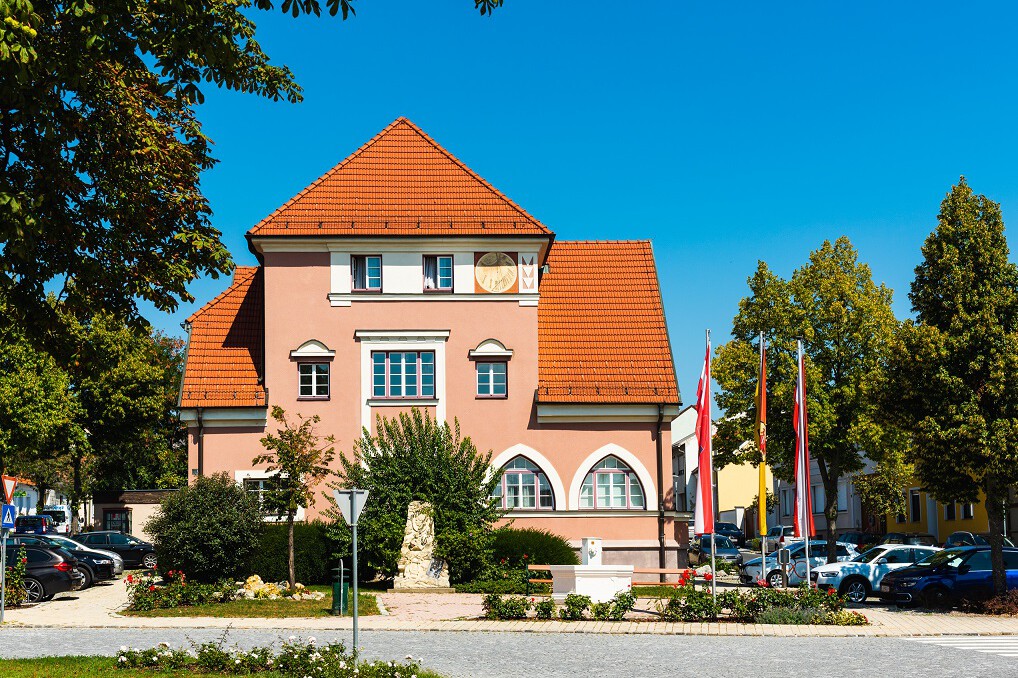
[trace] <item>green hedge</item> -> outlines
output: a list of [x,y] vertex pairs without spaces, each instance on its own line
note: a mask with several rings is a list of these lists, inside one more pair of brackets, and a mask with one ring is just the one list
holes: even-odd
[[564,538],[546,530],[530,528],[523,529],[509,528],[501,528],[494,532],[493,554],[496,564],[505,559],[510,567],[521,566],[525,554],[529,563],[551,565],[577,565],[579,561],[577,554]]
[[[338,553],[334,537],[330,532],[330,525],[322,520],[303,523],[296,523],[294,527],[295,561],[295,573],[297,581],[306,585],[315,584],[328,584],[332,582],[332,568],[336,567],[342,554]],[[252,563],[252,574],[257,574],[266,582],[286,581],[288,574],[288,543],[287,528],[285,524],[266,524]]]

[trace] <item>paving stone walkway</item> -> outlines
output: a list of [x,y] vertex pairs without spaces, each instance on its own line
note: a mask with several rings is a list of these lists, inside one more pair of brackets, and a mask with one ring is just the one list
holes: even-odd
[[[856,627],[771,625],[728,623],[673,623],[656,621],[652,600],[640,599],[630,619],[620,622],[583,621],[577,622],[523,620],[519,621],[493,621],[480,619],[482,594],[457,594],[383,593],[378,596],[389,614],[360,618],[361,629],[384,631],[445,631],[667,635],[824,637],[902,637],[1018,634],[1018,618],[901,610],[882,606],[870,605],[859,609],[871,622],[870,626]],[[119,614],[127,602],[126,587],[119,581],[74,594],[61,596],[45,604],[8,611],[6,619],[11,626],[49,628],[200,628],[275,629],[284,624],[289,628],[311,631],[346,630],[353,626],[349,617],[267,619],[261,618],[165,617],[136,617]]]

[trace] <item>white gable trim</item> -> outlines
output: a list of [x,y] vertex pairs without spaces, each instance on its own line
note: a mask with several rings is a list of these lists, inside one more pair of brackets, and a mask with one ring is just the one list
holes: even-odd
[[539,467],[547,477],[552,488],[556,510],[563,510],[568,501],[561,478],[551,461],[538,451],[522,443],[518,443],[508,448],[493,458],[490,465],[492,470],[500,468],[517,456],[522,456],[527,458]]
[[[658,510],[658,498],[656,486],[650,473],[640,460],[633,454],[624,448],[614,443],[609,443],[590,454],[579,466],[571,483],[568,498],[570,510],[579,510],[579,492],[585,476],[591,471],[594,465],[607,456],[614,456],[626,463],[634,472],[641,483],[644,494],[647,511]],[[612,509],[604,509],[600,511],[607,515],[612,513]]]
[[492,337],[481,342],[476,348],[469,351],[468,355],[470,359],[482,359],[499,358],[507,360],[511,359],[513,355],[513,350],[507,349],[503,343]]
[[294,359],[303,358],[333,358],[335,355],[335,351],[328,348],[324,343],[314,339],[305,342],[295,349],[290,352],[290,357]]

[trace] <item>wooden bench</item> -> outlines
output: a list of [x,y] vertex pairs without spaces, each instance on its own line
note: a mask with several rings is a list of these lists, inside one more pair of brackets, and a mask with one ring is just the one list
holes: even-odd
[[[681,575],[690,568],[634,568],[634,579],[632,582],[632,586],[666,586],[678,588],[681,584],[677,581],[670,582],[661,580],[660,575]],[[528,596],[530,592],[530,583],[549,584],[553,583],[553,579],[543,579],[531,578],[531,572],[548,571],[551,566],[547,565],[526,564],[525,578],[527,583],[526,592]],[[636,579],[636,574],[645,575],[657,574],[660,578],[656,581],[641,581]]]

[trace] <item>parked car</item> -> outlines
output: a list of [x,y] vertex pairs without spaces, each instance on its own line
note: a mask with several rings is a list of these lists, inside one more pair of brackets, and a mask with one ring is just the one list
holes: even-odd
[[930,546],[938,546],[937,538],[934,535],[926,533],[888,533],[880,540],[879,544],[900,544]]
[[745,533],[736,524],[728,522],[714,522],[714,532],[715,534],[727,537],[738,546],[744,546],[746,541]]
[[57,548],[46,548],[39,546],[9,546],[6,551],[6,557],[9,564],[16,558],[23,547],[27,558],[24,586],[27,594],[27,602],[33,603],[50,600],[57,594],[78,589],[84,580],[76,568],[76,562],[73,556],[65,550]]
[[[751,584],[763,578],[770,587],[782,587],[782,569],[778,561],[777,553],[768,553],[765,563],[761,566],[761,558],[756,558],[744,563],[740,570],[740,582]],[[805,541],[798,541],[788,546],[790,562],[788,568],[788,585],[796,585],[805,580],[806,574]],[[827,542],[823,540],[812,540],[809,545],[810,567],[817,567],[827,562],[826,550]],[[851,544],[836,543],[836,556],[838,561],[847,561],[859,555]]]
[[[989,546],[989,534],[975,534],[971,532],[963,531],[957,531],[949,535],[945,543],[945,548],[960,546],[970,546],[974,545],[985,546]],[[1010,539],[1006,537],[1002,537],[1004,546],[1013,548],[1015,545]]]
[[892,571],[906,567],[940,550],[936,547],[886,544],[873,547],[849,561],[821,565],[811,571],[811,581],[820,588],[833,589],[853,603],[861,603],[875,591],[879,590],[880,583],[886,574]]
[[860,553],[868,550],[877,544],[881,540],[881,536],[877,534],[860,531],[844,531],[838,534],[837,539],[840,542],[853,544]]
[[76,561],[76,567],[83,578],[80,589],[87,589],[97,581],[103,581],[115,578],[113,558],[94,551],[80,547],[67,548],[49,535],[15,534],[7,540],[14,546],[28,545],[51,549],[64,549],[73,556]]
[[[993,591],[990,548],[986,546],[961,546],[942,550],[909,567],[889,573],[882,579],[879,596],[883,599],[902,604],[922,604],[928,607],[940,608],[952,606],[962,599],[984,599],[990,597]],[[1005,548],[1004,555],[1007,589],[1018,589],[1018,548]]]
[[794,527],[790,526],[777,526],[769,529],[763,539],[765,548],[769,552],[775,551],[786,543],[798,539],[794,537]]
[[78,541],[62,535],[46,535],[47,539],[57,543],[67,550],[85,550],[113,559],[113,565],[114,575],[119,575],[123,573],[124,569],[124,562],[122,557],[117,553],[113,551],[92,548],[85,545]]
[[41,513],[50,516],[53,520],[55,532],[62,534],[69,534],[71,525],[72,516],[70,507],[66,505],[46,505]]
[[[693,566],[709,565],[711,561],[711,535],[702,535],[691,542],[688,554],[689,563]],[[737,547],[728,537],[715,534],[715,556],[717,561],[724,561],[738,565],[742,561],[742,556]]]
[[16,517],[15,522],[15,531],[22,533],[32,533],[41,534],[56,533],[52,517],[44,514],[40,515],[24,515]]
[[157,562],[153,545],[149,543],[118,531],[97,531],[78,535],[78,540],[87,547],[113,551],[117,553],[123,558],[125,567],[129,569],[142,567],[151,569],[156,567]]

